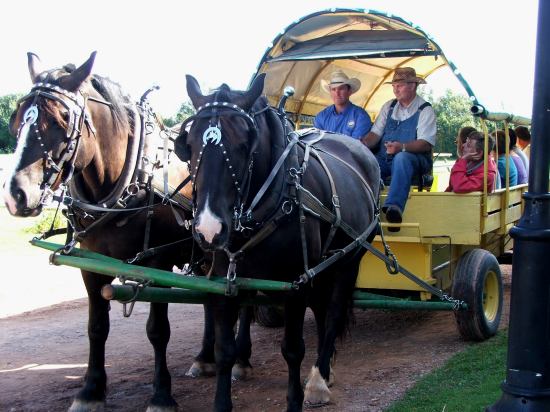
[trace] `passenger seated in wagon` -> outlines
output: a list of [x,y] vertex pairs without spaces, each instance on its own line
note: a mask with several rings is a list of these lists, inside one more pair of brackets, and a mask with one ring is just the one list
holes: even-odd
[[[496,140],[496,146],[493,150],[493,154],[497,162],[498,177],[496,180],[496,188],[498,189],[507,187],[507,182],[509,187],[514,186],[518,184],[518,172],[515,164],[511,157],[506,155],[506,138],[504,130],[499,130],[492,133],[491,136]],[[507,156],[508,158],[508,165],[509,171],[508,182],[506,180],[506,164]]]
[[[425,174],[430,172],[432,168],[432,150],[436,142],[436,117],[432,106],[417,94],[417,85],[427,83],[424,79],[417,76],[414,67],[403,67],[395,70],[394,76],[391,82],[395,98],[385,103],[382,107],[370,132],[362,138],[362,142],[375,152],[376,148],[380,143],[380,148],[375,154],[381,169],[381,176],[384,181],[391,177],[391,181],[387,198],[382,208],[388,222],[400,224],[414,176]],[[391,227],[387,230],[394,232],[399,231],[399,227]]]
[[[458,139],[457,144],[463,146],[458,151],[461,155],[451,169],[449,181],[449,185],[445,192],[466,193],[476,191],[483,191],[484,173],[484,153],[485,141],[484,134],[474,129],[468,135],[464,144]],[[496,165],[490,154],[487,159],[488,163],[487,170],[487,191],[491,193],[494,189],[496,176]],[[491,136],[489,136],[488,147],[488,154],[493,150],[494,142]]]
[[343,71],[339,70],[331,74],[330,80],[321,80],[321,89],[330,95],[334,104],[327,107],[316,115],[314,119],[314,127],[323,130],[347,135],[356,139],[360,139],[369,132],[372,126],[371,120],[367,112],[362,108],[354,104],[350,100],[350,96],[359,90],[361,86],[360,80],[356,78],[349,78]]

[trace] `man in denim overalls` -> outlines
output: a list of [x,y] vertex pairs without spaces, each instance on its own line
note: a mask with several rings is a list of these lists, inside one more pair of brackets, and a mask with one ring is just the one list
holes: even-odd
[[[413,67],[396,68],[391,84],[396,98],[385,103],[382,108],[370,132],[361,141],[373,150],[380,142],[380,149],[375,154],[380,166],[382,180],[387,181],[391,176],[391,181],[387,198],[382,208],[388,222],[393,223],[401,223],[413,176],[428,173],[432,167],[432,161],[431,152],[436,140],[436,118],[434,110],[429,103],[416,94],[418,84],[426,84],[425,80],[417,76]],[[400,228],[389,228],[390,231],[398,231]]]

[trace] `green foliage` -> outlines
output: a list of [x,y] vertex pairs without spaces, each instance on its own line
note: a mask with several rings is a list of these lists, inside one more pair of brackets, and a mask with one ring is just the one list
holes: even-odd
[[183,122],[186,119],[195,113],[193,106],[188,102],[184,102],[175,116],[165,119],[164,120],[164,124],[169,127],[173,127],[173,126]]
[[456,154],[456,137],[460,128],[467,126],[472,126],[479,129],[479,123],[472,115],[470,111],[471,103],[467,96],[459,94],[455,94],[450,90],[446,90],[445,94],[434,100],[432,93],[421,96],[431,103],[436,114],[437,122],[437,141],[434,150],[435,155],[440,152]]
[[0,153],[10,153],[14,151],[16,144],[16,139],[9,133],[9,123],[11,115],[15,109],[18,101],[23,95],[11,94],[10,95],[0,96]]
[[496,402],[501,396],[500,385],[506,375],[507,332],[502,331],[488,341],[474,344],[464,351],[454,356],[441,368],[425,376],[410,390],[405,394],[404,398],[386,410],[386,412],[426,412],[457,411],[465,412],[474,411],[483,411],[488,406]]
[[44,233],[49,230],[54,221],[54,229],[66,227],[67,223],[66,218],[62,215],[60,211],[56,213],[56,209],[44,209],[41,214],[39,218],[33,225],[23,230],[27,233],[36,234],[40,234]]

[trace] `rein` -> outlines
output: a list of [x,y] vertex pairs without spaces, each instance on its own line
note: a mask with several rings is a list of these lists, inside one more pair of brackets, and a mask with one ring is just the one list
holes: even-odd
[[[324,133],[309,141],[301,140],[302,134],[291,130],[286,137],[287,144],[268,176],[252,200],[247,210],[243,212],[246,199],[237,180],[226,149],[221,141],[222,137],[220,117],[224,115],[229,116],[239,116],[245,119],[252,130],[254,139],[249,154],[250,159],[257,143],[256,141],[259,134],[254,117],[272,108],[267,106],[258,112],[251,115],[235,104],[214,101],[198,108],[197,113],[182,124],[182,131],[191,122],[201,118],[210,118],[209,126],[203,133],[203,144],[191,174],[193,182],[193,201],[196,193],[195,181],[206,146],[210,143],[219,147],[230,170],[237,193],[237,200],[234,210],[233,224],[235,232],[251,229],[245,225],[252,220],[253,212],[265,195],[278,174],[282,171],[290,176],[287,200],[276,206],[278,211],[266,221],[259,224],[260,228],[237,252],[231,252],[228,248],[224,249],[229,259],[227,277],[226,295],[236,295],[236,269],[237,261],[245,252],[258,244],[275,231],[281,221],[291,214],[295,204],[298,208],[304,266],[304,273],[293,283],[296,288],[310,280],[318,273],[364,243],[379,223],[377,209],[373,220],[364,232],[358,235],[341,219],[339,199],[332,175],[314,145],[323,139]],[[341,229],[354,239],[348,246],[325,258],[320,264],[313,268],[308,268],[307,245],[305,230],[305,212],[330,223],[331,228],[323,249],[324,256],[337,230]],[[333,212],[328,209],[314,196],[301,185],[301,177],[307,168],[310,156],[314,157],[320,164],[328,178],[331,186]],[[301,166],[282,168],[291,155],[296,156],[297,145],[303,148],[304,156]],[[360,178],[373,204],[377,204],[374,194],[367,183],[356,170],[346,163]],[[252,172],[252,165],[250,161],[247,176],[242,177],[248,181],[247,196]],[[287,123],[285,117],[278,116],[284,131]]]

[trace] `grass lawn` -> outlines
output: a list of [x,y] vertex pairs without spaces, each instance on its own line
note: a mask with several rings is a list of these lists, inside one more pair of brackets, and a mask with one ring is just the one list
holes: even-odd
[[455,412],[484,411],[486,407],[496,402],[501,395],[500,385],[506,375],[507,331],[500,331],[496,336],[487,341],[474,344],[464,351],[454,356],[441,368],[425,376],[410,390],[406,393],[403,399],[392,406],[385,412]]

